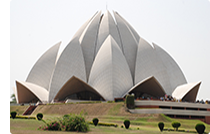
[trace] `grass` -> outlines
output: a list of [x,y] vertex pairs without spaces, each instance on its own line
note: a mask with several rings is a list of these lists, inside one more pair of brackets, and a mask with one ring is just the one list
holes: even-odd
[[29,106],[10,106],[10,112],[14,111],[18,112],[16,113],[22,115]]
[[[55,134],[66,134],[66,132],[60,131],[45,131],[37,130],[37,129],[40,125],[44,125],[45,124],[41,121],[35,120],[15,119],[10,119],[11,126],[10,129],[11,133],[16,134],[22,134],[26,133],[35,134],[48,134],[46,133]],[[109,127],[99,126],[95,127],[94,125],[90,125],[90,132],[89,130],[88,134],[105,134],[110,133],[114,134],[117,133],[126,134],[131,133],[152,134],[159,134],[161,133],[157,127],[141,126],[138,127],[140,128],[138,131],[136,126],[132,126],[128,130],[124,128],[121,128],[120,126],[116,128],[114,127]],[[182,132],[170,132],[164,131],[163,134],[186,134]],[[71,132],[71,134],[79,134],[76,132]]]
[[[158,122],[156,118],[161,119],[166,117],[163,115],[157,115],[159,116],[154,115],[150,115],[150,116],[143,118],[144,119],[138,118],[134,120],[131,120],[131,124],[129,129],[121,128],[121,124],[122,126],[124,121],[125,117],[117,116],[106,116],[100,119],[99,118],[99,122],[103,122],[118,123],[118,128],[112,127],[99,126],[95,127],[94,125],[90,125],[90,130],[87,134],[95,134],[100,133],[98,134],[115,133],[120,133],[124,134],[131,133],[135,133],[148,134],[148,133],[152,134],[156,134],[160,133],[159,128],[157,126]],[[49,133],[49,131],[45,131],[37,130],[37,129],[40,125],[44,125],[45,124],[41,121],[36,120],[18,119],[10,119],[10,127],[11,133],[17,134],[28,133],[32,134],[41,133],[39,134],[45,133]],[[175,120],[181,122],[181,126],[179,130],[191,131],[195,133],[196,132],[194,128],[196,123],[197,124],[201,121],[195,120],[189,120],[177,119]],[[173,129],[171,126],[171,121],[173,121],[176,119],[170,119],[170,121],[168,121],[164,122],[165,126],[164,128],[167,129]],[[164,131],[161,133],[166,134],[185,134],[188,132]],[[210,132],[210,125],[205,124],[206,128],[206,132]],[[60,134],[63,133],[65,134],[65,132],[56,132],[50,131],[51,134],[56,133]],[[49,119],[57,118],[54,116],[47,116],[50,117]],[[74,134],[74,131],[70,133]],[[151,118],[155,117],[154,118],[154,119]],[[139,128],[139,130],[136,129]]]
[[[116,133],[120,133],[125,134],[129,133],[154,134],[185,134],[188,132],[165,131],[161,133],[157,125],[160,122],[164,122],[165,126],[164,129],[173,129],[171,125],[172,121],[177,121],[181,123],[179,130],[182,130],[196,132],[194,127],[198,123],[204,123],[197,120],[191,120],[177,119],[171,118],[162,114],[133,114],[126,112],[124,107],[124,103],[120,102],[121,103],[103,103],[97,104],[99,103],[93,104],[74,104],[52,105],[41,105],[37,107],[34,112],[31,116],[36,116],[36,114],[40,112],[44,114],[44,120],[52,120],[65,114],[72,113],[80,113],[82,110],[87,113],[86,120],[91,122],[94,117],[98,118],[100,122],[113,123],[118,124],[117,128],[113,127],[97,126],[90,125],[90,132],[87,134],[97,134]],[[19,134],[26,133],[34,134],[41,133],[39,134],[45,133],[45,134],[50,132],[47,131],[36,130],[40,125],[44,125],[44,123],[40,121],[35,120],[19,119],[10,119],[10,127],[11,133],[21,133]],[[23,113],[27,108],[27,106],[11,106],[10,109],[12,111],[18,111],[18,113]],[[131,122],[130,129],[121,128],[125,119],[129,119]],[[210,132],[210,125],[205,124],[206,128],[206,132]],[[66,132],[55,132],[51,131],[50,133],[54,133],[59,134]],[[73,134],[75,132],[70,132]],[[139,128],[139,130],[136,129]]]

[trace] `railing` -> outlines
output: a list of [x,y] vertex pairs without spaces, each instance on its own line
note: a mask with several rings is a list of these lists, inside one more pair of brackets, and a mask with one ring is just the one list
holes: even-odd
[[29,108],[22,114],[25,115],[31,115],[34,110],[35,110],[37,106],[29,106]]

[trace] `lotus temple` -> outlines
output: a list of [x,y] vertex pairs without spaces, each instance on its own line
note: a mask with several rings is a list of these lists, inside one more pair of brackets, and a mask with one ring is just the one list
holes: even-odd
[[114,11],[112,15],[109,11],[102,12],[98,11],[88,20],[82,25],[72,38],[70,42],[59,55],[58,52],[61,42],[58,43],[53,46],[42,55],[35,64],[28,75],[27,79],[23,81],[16,80],[16,88],[13,89],[18,103],[24,103],[49,102],[47,103],[64,101],[68,99],[77,100],[91,100],[112,101],[117,99],[124,98],[128,94],[134,94],[135,98],[146,97],[160,98],[166,95],[169,95],[176,99],[188,102],[195,102],[201,82],[188,83],[181,69],[175,61],[165,50],[155,43],[150,44],[138,34],[132,26],[118,13]]

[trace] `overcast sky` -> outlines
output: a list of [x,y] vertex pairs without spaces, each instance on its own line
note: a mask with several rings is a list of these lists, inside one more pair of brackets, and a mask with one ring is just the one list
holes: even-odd
[[95,14],[95,12],[100,10],[105,11],[107,7],[110,12],[113,10],[116,11],[134,27],[138,34],[150,43],[154,42],[168,52],[178,64],[182,70],[188,82],[188,83],[202,81],[198,94],[197,99],[210,99],[210,27],[210,0],[127,0],[129,1],[121,0],[45,0],[12,0],[10,3],[10,88],[10,94],[14,93],[13,92],[12,88],[15,87],[15,80],[25,81],[32,67],[42,54],[55,44],[61,41],[62,43],[59,52],[61,52],[69,42],[78,29],[82,26],[83,23]]

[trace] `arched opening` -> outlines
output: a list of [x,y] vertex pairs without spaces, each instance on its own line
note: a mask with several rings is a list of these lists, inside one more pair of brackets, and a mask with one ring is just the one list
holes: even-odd
[[64,85],[57,94],[54,99],[54,101],[65,101],[66,99],[81,100],[105,100],[97,91],[87,84],[74,76],[70,78]]
[[160,97],[164,97],[165,93],[165,92],[162,87],[156,79],[152,76],[153,77],[150,77],[142,81],[137,84],[131,89],[130,89],[128,93],[131,94],[133,93],[135,95],[135,99],[142,98],[150,98],[159,99]]
[[80,91],[82,92],[78,92],[70,95],[65,98],[66,101],[66,99],[79,100],[102,100],[102,98],[98,95],[92,92],[88,91]]
[[17,81],[16,80],[17,91],[18,103],[35,103],[39,101],[40,101],[38,97],[31,92],[30,89],[29,89],[25,86]]

